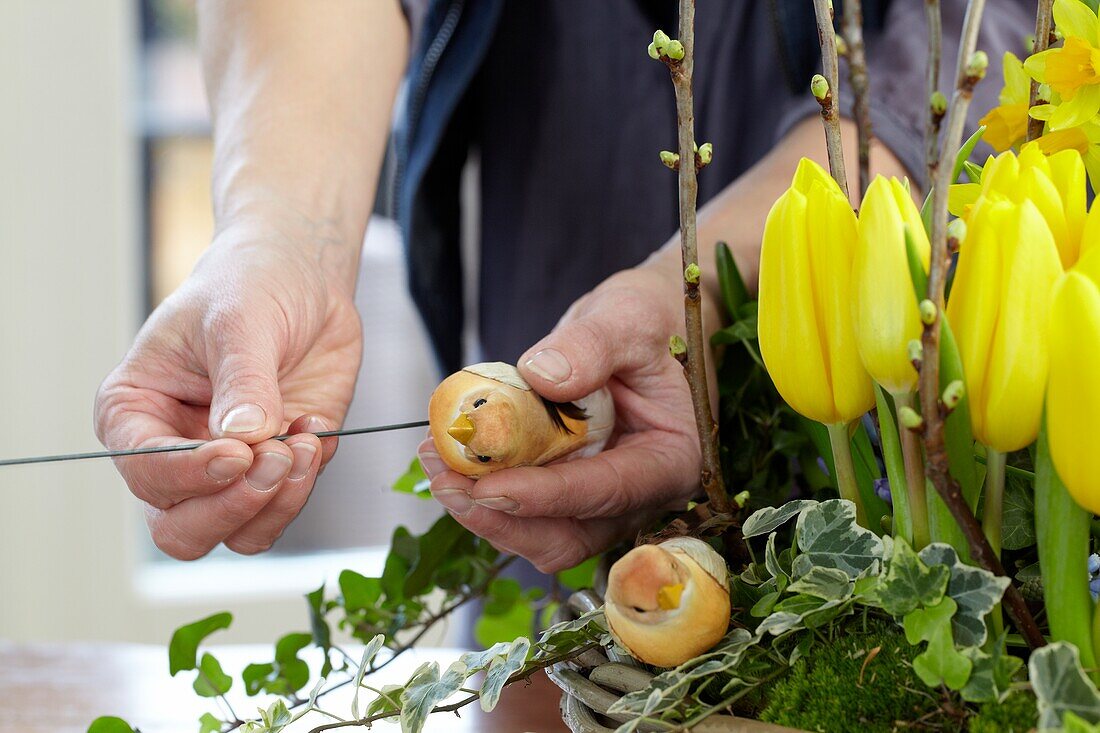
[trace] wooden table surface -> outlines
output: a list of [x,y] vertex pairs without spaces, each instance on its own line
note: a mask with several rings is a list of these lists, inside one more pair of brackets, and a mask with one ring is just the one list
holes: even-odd
[[[213,700],[200,700],[190,687],[195,673],[183,673],[170,678],[165,647],[146,645],[78,643],[16,643],[0,641],[0,733],[85,733],[90,722],[100,715],[119,715],[144,733],[196,733],[200,714],[216,710]],[[484,715],[476,703],[463,708],[461,718],[451,714],[432,715],[425,730],[434,733],[561,733],[567,731],[558,714],[559,690],[539,671],[528,686],[521,681],[506,688],[496,711]],[[229,698],[239,715],[248,716],[263,700],[247,697],[240,688],[239,672],[247,663],[271,659],[271,645],[226,645],[209,649],[218,657],[227,673],[236,677]],[[414,649],[396,660],[371,681],[373,687],[404,682],[416,667],[426,661],[438,661],[443,668],[459,657],[460,649]],[[351,685],[325,698],[325,709],[350,717]],[[310,714],[287,730],[292,733],[304,733],[327,719]],[[397,731],[396,725],[376,724],[375,731]]]

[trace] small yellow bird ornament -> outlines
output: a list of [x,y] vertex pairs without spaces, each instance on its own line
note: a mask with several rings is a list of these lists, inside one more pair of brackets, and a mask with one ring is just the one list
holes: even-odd
[[615,409],[610,393],[605,387],[574,403],[556,403],[542,398],[522,377],[514,366],[500,362],[488,362],[469,366],[445,379],[432,394],[429,406],[430,431],[439,455],[448,466],[457,472],[474,479],[505,468],[531,466],[595,455],[606,445],[615,424]]

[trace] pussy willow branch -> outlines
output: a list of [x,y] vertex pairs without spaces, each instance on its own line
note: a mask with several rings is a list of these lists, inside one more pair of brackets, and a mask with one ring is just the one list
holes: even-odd
[[[1032,53],[1038,53],[1048,49],[1052,27],[1052,12],[1053,0],[1038,0],[1036,16],[1035,35]],[[1028,117],[1027,141],[1033,140],[1041,136],[1045,122]],[[1038,105],[1039,82],[1033,79],[1030,84],[1029,108]]]
[[[968,71],[975,50],[985,0],[969,0],[959,49],[956,88],[947,112],[947,124],[934,181],[930,264],[927,297],[936,307],[936,317],[922,331],[923,355],[920,373],[920,395],[928,476],[967,538],[972,558],[986,569],[998,575],[1005,575],[1000,559],[990,546],[977,520],[964,499],[959,485],[950,474],[944,434],[947,411],[940,398],[941,387],[939,377],[941,317],[943,310],[946,275],[949,264],[946,232],[948,191],[952,182],[953,162],[959,148],[974,87],[981,77]],[[1041,647],[1045,642],[1018,589],[1010,583],[1004,597],[1005,606],[1030,649]]]
[[[600,646],[597,642],[593,642],[568,652],[544,658],[529,667],[525,667],[513,675],[505,682],[506,686],[528,678],[535,672],[558,663],[578,657],[587,652]],[[391,710],[353,720],[342,721],[324,724],[312,729],[309,733],[323,733],[330,730],[352,727],[370,727],[375,722],[400,715],[401,710]],[[467,697],[454,703],[433,708],[431,713],[437,713],[454,712],[480,699],[480,693],[472,693]]]
[[824,123],[829,161],[830,173],[840,186],[846,197],[849,195],[843,153],[838,99],[839,91],[839,70],[832,10],[830,0],[814,0],[814,6],[823,65],[823,74],[829,85],[827,99],[820,100],[822,107],[822,116]]
[[[413,647],[440,621],[468,602],[483,595],[489,584],[507,567],[517,560],[516,555],[505,559],[489,571],[485,580],[476,587],[462,594],[453,602],[423,620],[410,625],[406,628],[420,628],[410,640],[395,647],[392,654],[381,664],[371,666],[364,674],[364,678],[380,671]],[[319,693],[315,699],[319,699],[354,682],[354,676],[348,678],[327,688]],[[237,719],[222,733],[231,733],[249,721]],[[288,704],[288,710],[293,710],[306,704],[308,700],[297,699]],[[340,652],[348,659],[347,654],[341,648]]]
[[[682,273],[692,264],[698,265],[698,252],[696,222],[697,180],[696,166],[685,162],[696,160],[694,134],[694,118],[692,84],[694,60],[694,22],[695,0],[679,0],[679,40],[684,49],[683,59],[666,61],[674,86],[676,100],[679,160],[685,163],[679,166],[679,203],[682,263]],[[707,345],[703,335],[701,299],[698,283],[685,280],[685,314],[687,357],[685,369],[691,395],[702,454],[701,482],[713,511],[727,514],[731,509],[721,470],[717,425],[712,416],[705,357]]]
[[938,112],[931,108],[933,96],[939,87],[939,76],[942,54],[942,20],[939,0],[925,0],[925,12],[928,37],[928,63],[926,73],[926,96],[925,103],[930,106],[925,133],[925,144],[927,179],[927,186],[932,186],[935,179],[939,160],[939,149],[938,140],[943,114],[942,110]]
[[853,92],[854,104],[853,110],[857,128],[859,179],[859,197],[861,201],[870,181],[870,147],[873,135],[870,116],[869,93],[869,80],[862,29],[863,20],[861,0],[845,0],[843,12],[843,29],[846,43],[848,47],[848,59],[849,77]]

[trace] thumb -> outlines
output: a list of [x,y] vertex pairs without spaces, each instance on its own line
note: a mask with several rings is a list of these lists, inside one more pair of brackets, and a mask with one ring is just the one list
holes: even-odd
[[212,436],[234,438],[247,443],[255,443],[278,434],[283,423],[283,405],[278,380],[279,354],[274,340],[265,338],[258,330],[222,336],[213,345],[208,366],[212,387],[209,427]]

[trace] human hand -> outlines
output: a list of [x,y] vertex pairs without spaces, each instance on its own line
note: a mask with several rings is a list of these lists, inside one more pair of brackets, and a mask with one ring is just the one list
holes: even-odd
[[617,274],[574,303],[552,333],[526,352],[517,365],[525,379],[543,396],[558,402],[577,400],[606,385],[615,400],[617,424],[607,449],[595,456],[543,466],[505,469],[474,481],[446,468],[430,439],[421,444],[418,452],[435,497],[461,524],[505,551],[525,557],[545,573],[565,569],[637,533],[665,511],[683,507],[698,491],[701,459],[690,394],[681,365],[668,354],[669,335],[683,332],[682,284],[655,269],[638,268]]
[[[360,322],[353,304],[348,271],[354,272],[355,255],[309,237],[239,228],[220,232],[188,280],[149,317],[123,361],[110,373],[98,391],[95,408],[96,434],[108,449],[128,449],[209,440],[208,444],[191,451],[119,458],[115,464],[133,493],[146,503],[146,522],[158,548],[178,559],[198,559],[223,541],[232,550],[250,555],[268,549],[305,504],[318,474],[336,450],[336,439],[318,440],[314,433],[339,427],[350,402],[361,356]],[[286,443],[269,439],[284,432],[295,434]]]

